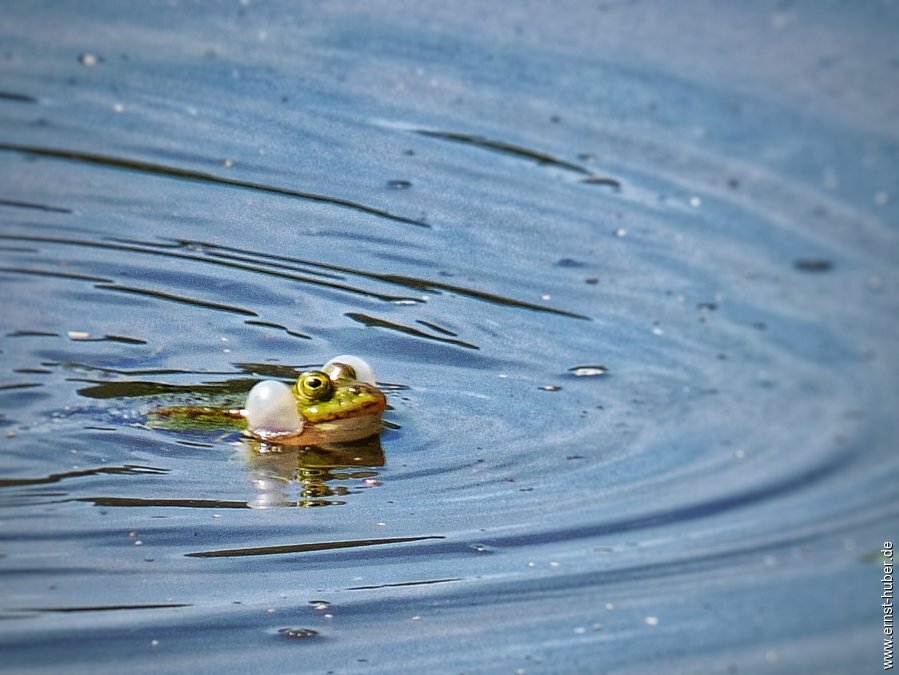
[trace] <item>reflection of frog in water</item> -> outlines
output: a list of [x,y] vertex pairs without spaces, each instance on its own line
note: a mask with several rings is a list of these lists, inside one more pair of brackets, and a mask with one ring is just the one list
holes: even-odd
[[320,446],[324,444],[351,442],[377,435],[380,430],[382,414],[386,406],[386,396],[376,387],[373,372],[369,365],[357,357],[345,355],[333,358],[319,370],[308,371],[301,374],[292,388],[274,380],[258,382],[249,393],[244,409],[233,410],[196,406],[183,406],[160,409],[153,416],[169,428],[180,425],[205,428],[233,426],[245,429],[250,436],[270,444],[297,446]]
[[[303,372],[291,389],[277,380],[267,380],[257,383],[248,394],[244,409],[231,409],[201,406],[178,406],[159,409],[152,416],[157,423],[166,428],[204,429],[239,428],[245,431],[246,461],[253,474],[252,481],[260,493],[250,505],[259,508],[290,505],[315,506],[344,503],[331,497],[349,494],[349,489],[343,486],[331,487],[328,482],[369,479],[377,475],[375,471],[365,471],[363,467],[376,467],[385,464],[379,437],[382,413],[386,407],[386,396],[376,387],[373,371],[369,365],[357,357],[343,355],[330,360],[321,369]],[[295,480],[301,485],[298,499],[290,499],[288,488]]]
[[[255,440],[247,439],[244,444],[246,448],[245,458],[252,473],[252,481],[259,493],[250,505],[255,508],[266,508],[294,505],[306,507],[343,504],[342,497],[352,492],[346,485],[333,485],[334,482],[361,481],[366,480],[370,486],[378,473],[372,468],[383,466],[385,458],[378,436],[372,436],[364,440],[348,443],[329,444],[307,448],[276,446],[271,446]],[[291,496],[293,482],[299,483],[299,493],[295,498]]]

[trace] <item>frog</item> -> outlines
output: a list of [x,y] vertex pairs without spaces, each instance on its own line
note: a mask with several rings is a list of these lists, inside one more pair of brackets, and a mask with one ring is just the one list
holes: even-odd
[[255,384],[248,394],[244,408],[226,409],[202,406],[177,406],[157,410],[153,416],[164,425],[209,428],[225,426],[239,428],[252,439],[279,446],[317,446],[356,442],[376,435],[380,432],[382,415],[387,405],[386,395],[377,387],[371,366],[358,356],[340,355],[329,360],[322,368],[302,372],[291,388],[277,380],[264,380]]

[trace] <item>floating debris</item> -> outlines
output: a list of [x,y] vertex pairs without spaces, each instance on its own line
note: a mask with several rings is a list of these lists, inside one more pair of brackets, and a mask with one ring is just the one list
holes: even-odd
[[563,388],[561,386],[553,385],[548,385],[544,386],[538,388],[544,391],[553,392],[555,392],[559,391]]
[[834,267],[831,261],[823,259],[798,259],[794,261],[794,267],[800,271],[811,272],[825,272],[830,270]]
[[389,180],[386,184],[387,187],[391,189],[401,190],[408,189],[412,186],[412,182],[405,180]]
[[621,182],[615,179],[603,176],[591,175],[580,182],[590,185],[597,185],[611,187],[616,191],[621,190]]
[[315,637],[319,635],[318,631],[308,628],[281,628],[278,632],[286,638],[291,639],[306,639]]
[[591,377],[600,376],[605,374],[609,371],[605,366],[599,365],[583,365],[581,366],[576,366],[568,369],[569,373],[576,377]]

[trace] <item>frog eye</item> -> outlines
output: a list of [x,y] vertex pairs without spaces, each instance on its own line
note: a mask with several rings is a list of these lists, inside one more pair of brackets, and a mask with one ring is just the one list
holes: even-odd
[[333,389],[331,381],[327,374],[321,371],[310,371],[300,375],[297,381],[295,388],[298,395],[302,398],[311,401],[321,401],[330,399],[333,393]]

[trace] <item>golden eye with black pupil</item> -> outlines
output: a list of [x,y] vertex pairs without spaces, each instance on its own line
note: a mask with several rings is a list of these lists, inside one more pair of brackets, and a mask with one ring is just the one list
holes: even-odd
[[323,371],[310,371],[300,375],[294,388],[297,396],[303,400],[312,401],[322,401],[330,399],[333,393],[333,387],[330,378]]

